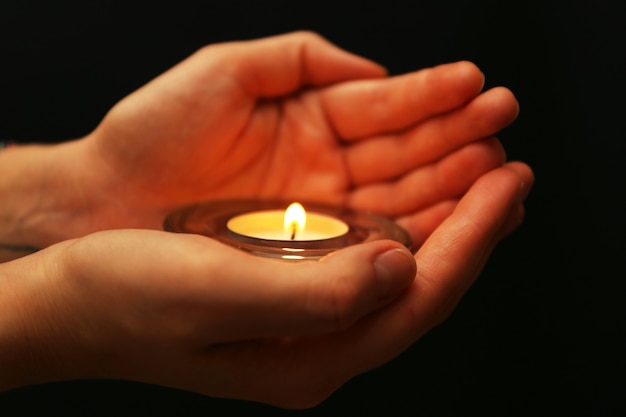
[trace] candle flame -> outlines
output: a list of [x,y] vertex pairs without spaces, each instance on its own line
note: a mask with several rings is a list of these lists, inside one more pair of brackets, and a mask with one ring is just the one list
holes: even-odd
[[294,239],[297,232],[304,230],[306,222],[306,212],[304,208],[300,203],[294,202],[286,209],[284,217],[284,229],[290,233],[292,241]]

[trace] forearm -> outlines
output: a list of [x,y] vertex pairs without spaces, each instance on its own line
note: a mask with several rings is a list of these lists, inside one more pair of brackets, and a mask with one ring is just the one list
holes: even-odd
[[79,144],[75,141],[59,145],[35,145],[13,146],[0,151],[0,229],[0,261],[16,258],[62,240],[76,236],[85,225],[85,215],[91,208],[81,178],[81,168],[78,153]]

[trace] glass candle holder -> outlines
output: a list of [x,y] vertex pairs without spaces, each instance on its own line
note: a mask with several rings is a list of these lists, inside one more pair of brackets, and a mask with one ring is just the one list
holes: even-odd
[[199,234],[210,238],[257,256],[293,261],[314,260],[346,247],[377,240],[388,239],[398,241],[410,249],[411,243],[409,234],[391,220],[373,213],[356,211],[351,209],[308,202],[301,202],[306,209],[307,225],[302,233],[291,233],[280,225],[276,225],[276,217],[281,218],[290,202],[278,200],[225,200],[191,205],[170,213],[164,220],[164,229],[170,232]]

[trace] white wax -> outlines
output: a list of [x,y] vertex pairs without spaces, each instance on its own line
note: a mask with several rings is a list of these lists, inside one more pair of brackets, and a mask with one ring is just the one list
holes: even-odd
[[[231,218],[227,223],[227,228],[233,232],[249,237],[270,240],[280,240],[287,241],[291,240],[292,230],[285,229],[284,224],[284,216],[285,212],[280,210],[268,210],[264,211],[258,211],[242,214]],[[327,239],[338,237],[347,233],[349,228],[346,223],[334,217],[318,213],[308,212],[306,215],[306,224],[304,230],[300,230],[295,234],[294,241],[311,241]]]

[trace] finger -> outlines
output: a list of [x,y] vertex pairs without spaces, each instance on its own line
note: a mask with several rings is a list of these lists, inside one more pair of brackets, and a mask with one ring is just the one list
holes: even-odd
[[376,183],[359,187],[352,192],[349,201],[350,206],[362,210],[373,211],[391,217],[411,214],[441,201],[458,197],[463,193],[483,174],[503,164],[505,159],[505,153],[499,141],[495,137],[469,144],[438,162],[421,167],[399,179],[395,181]]
[[[411,238],[413,252],[417,252],[426,240],[446,218],[450,216],[458,204],[458,200],[448,200],[439,203],[413,214],[401,217],[395,220],[397,224],[404,228],[409,234]],[[521,204],[513,208],[496,241],[498,241],[514,231],[521,224],[525,211],[524,206]],[[514,170],[516,166],[520,166],[520,162],[511,162],[507,164],[507,168]],[[522,172],[528,168],[525,164],[521,164]],[[526,183],[523,187],[527,189],[532,185]]]
[[326,89],[320,96],[330,122],[342,139],[354,139],[404,129],[431,116],[449,111],[464,104],[479,93],[483,86],[484,78],[479,69],[472,63],[464,61],[456,63],[443,65],[409,74],[380,80],[364,80],[342,84]]
[[233,75],[233,79],[252,97],[275,97],[293,92],[304,86],[310,85],[319,86],[342,81],[363,78],[378,78],[386,75],[386,71],[379,65],[371,61],[343,50],[334,45],[315,33],[301,31],[250,41],[225,43],[209,46],[206,50],[216,62]]
[[[415,214],[398,218],[395,222],[409,233],[412,243],[411,250],[416,253],[433,231],[455,210],[458,200],[447,200],[434,205]],[[501,234],[497,240],[500,240],[514,231],[521,223],[524,216],[525,210],[523,205],[519,205],[513,209],[511,214],[508,219],[506,224],[502,229]]]
[[384,304],[404,290],[413,280],[415,269],[414,260],[410,251],[398,243],[390,241],[380,241],[354,246],[334,253],[318,262],[289,263],[255,257],[231,248],[212,248],[215,254],[199,265],[212,279],[194,282],[192,305],[204,304],[207,313],[202,315],[207,330],[199,334],[205,345],[210,344],[209,337],[220,343],[231,340],[301,335],[341,330]]
[[520,166],[518,170],[514,170],[508,164],[501,168],[492,171],[480,178],[460,201],[454,213],[430,237],[415,257],[420,266],[418,273],[420,279],[419,286],[422,298],[427,299],[432,306],[438,305],[444,298],[457,298],[457,286],[463,288],[465,282],[473,280],[480,270],[485,254],[489,253],[491,246],[501,238],[503,229],[508,226],[511,213],[515,212],[527,194],[532,180],[532,171],[526,166]]
[[494,134],[514,121],[519,111],[518,103],[510,90],[500,87],[485,92],[466,105],[447,114],[430,119],[401,135],[385,135],[357,142],[346,149],[346,159],[352,182],[357,185],[396,177],[418,166],[438,159],[468,143]]
[[[433,314],[433,326],[437,325],[442,322],[451,314],[462,297],[471,286],[476,278],[484,267],[494,249],[500,241],[518,227],[522,222],[525,212],[523,201],[529,192],[534,180],[533,174],[529,167],[522,163],[509,163],[505,168],[517,174],[521,180],[517,198],[517,204],[512,204],[508,214],[502,215],[503,220],[497,233],[493,234],[490,241],[485,245],[481,256],[477,254],[474,269],[473,279],[472,277],[459,285],[449,295],[446,302],[442,302],[439,308],[439,314]],[[516,169],[513,165],[517,165]]]
[[[449,314],[464,293],[474,281],[495,245],[511,225],[512,218],[520,214],[519,208],[527,194],[533,181],[533,174],[529,167],[523,164],[516,164],[514,168],[508,165],[492,171],[480,178],[460,201],[455,210],[428,239],[416,254],[418,269],[416,280],[406,296],[380,314],[369,326],[367,340],[360,340],[360,343],[373,343],[386,354],[380,356],[393,357]],[[374,342],[384,338],[393,342],[387,344]],[[370,366],[374,366],[378,360],[374,359]],[[513,223],[519,223],[520,219],[516,218]]]

